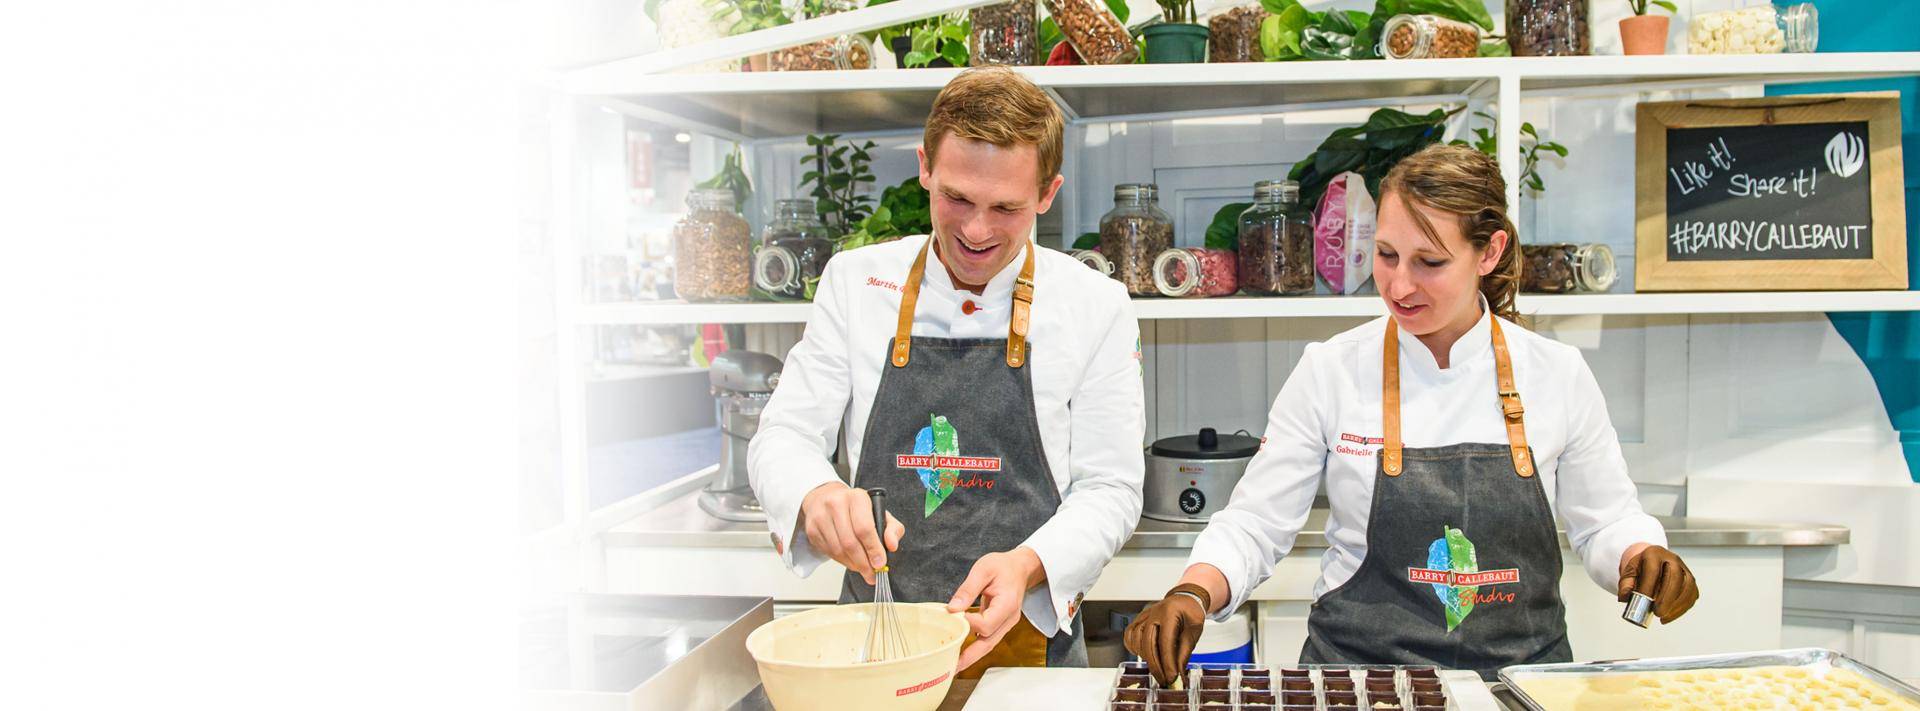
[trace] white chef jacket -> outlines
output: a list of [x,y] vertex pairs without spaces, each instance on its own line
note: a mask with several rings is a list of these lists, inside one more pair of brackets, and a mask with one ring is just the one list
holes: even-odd
[[[1063,253],[1036,246],[1034,299],[1030,310],[1031,378],[1042,449],[1062,501],[1054,516],[1025,540],[1043,564],[1048,579],[1023,600],[1024,615],[1047,637],[1071,620],[1081,598],[1137,526],[1142,506],[1144,401],[1137,320],[1123,286]],[[914,259],[930,242],[924,235],[839,253],[826,266],[802,340],[792,349],[748,451],[750,483],[767,514],[775,543],[788,567],[804,578],[827,558],[812,551],[798,522],[803,495],[836,477],[826,458],[844,415],[848,418],[846,446],[857,471],[867,421],[897,324],[901,288]],[[977,294],[955,288],[937,255],[929,254],[912,330],[914,336],[953,338],[1006,338],[1009,326],[1012,287],[1023,262],[1018,256]],[[914,535],[914,521],[905,520],[906,536]]]
[[[1228,580],[1232,600],[1213,617],[1220,621],[1246,601],[1291,549],[1324,476],[1331,507],[1326,534],[1330,545],[1313,591],[1315,599],[1350,579],[1367,553],[1367,530],[1381,440],[1382,359],[1387,319],[1383,317],[1308,347],[1272,405],[1264,440],[1224,509],[1212,516],[1191,552],[1188,564],[1207,563],[1219,568]],[[1617,589],[1620,559],[1634,542],[1667,545],[1663,527],[1641,509],[1598,385],[1577,348],[1542,337],[1502,319],[1515,378],[1525,409],[1526,433],[1545,495],[1592,579],[1610,593]],[[1462,443],[1508,444],[1497,392],[1488,313],[1450,348],[1449,368],[1443,370],[1422,341],[1400,329],[1403,446],[1420,449]]]

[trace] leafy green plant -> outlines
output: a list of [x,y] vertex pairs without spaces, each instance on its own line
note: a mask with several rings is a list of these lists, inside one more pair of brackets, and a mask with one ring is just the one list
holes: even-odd
[[[1519,182],[1523,188],[1538,193],[1544,192],[1546,186],[1538,168],[1543,151],[1555,154],[1565,159],[1569,151],[1563,144],[1542,140],[1535,127],[1529,122],[1523,122],[1520,126],[1522,170]],[[1470,141],[1455,139],[1452,144],[1472,147],[1485,154],[1497,158],[1498,140],[1495,128],[1497,117],[1484,111],[1476,111],[1474,116],[1486,120],[1490,125],[1471,129],[1476,140]]]
[[1552,152],[1564,159],[1568,154],[1568,150],[1564,145],[1551,141],[1542,140],[1531,122],[1521,124],[1520,131],[1522,135],[1520,150],[1523,168],[1520,179],[1521,186],[1536,193],[1543,193],[1546,188],[1538,167],[1542,151]]
[[1193,23],[1195,19],[1194,5],[1193,0],[1155,0],[1162,11],[1161,17],[1165,23]]
[[697,184],[697,188],[707,189],[712,188],[728,188],[733,194],[737,212],[743,212],[751,199],[753,190],[750,179],[744,171],[740,150],[737,144],[733,151],[723,160],[723,164],[719,171],[708,179]]
[[[903,65],[909,67],[927,67],[936,59],[944,59],[955,67],[968,66],[970,55],[968,43],[971,32],[971,23],[966,13],[949,13],[888,27],[866,34],[876,44],[891,47],[892,40],[899,37],[911,37],[912,47],[902,58]],[[872,0],[867,7],[886,4],[895,0]]]
[[725,30],[730,35],[737,35],[787,24],[791,21],[780,0],[712,0],[710,5],[714,10],[711,18],[719,21],[732,20]]
[[893,240],[907,235],[931,233],[932,228],[929,193],[919,184],[917,176],[883,190],[878,206],[850,232],[843,236],[836,245],[836,252]]
[[1379,59],[1378,44],[1386,23],[1393,16],[1403,14],[1431,14],[1474,24],[1486,30],[1493,29],[1492,19],[1482,0],[1377,0],[1373,12],[1331,10],[1323,12],[1308,11],[1298,0],[1261,0],[1269,15],[1261,27],[1262,52],[1268,61]]
[[875,180],[870,170],[871,151],[877,145],[870,141],[860,144],[838,144],[839,134],[809,135],[806,139],[807,145],[814,148],[814,154],[801,157],[802,164],[811,166],[802,176],[800,189],[807,190],[816,201],[816,209],[825,224],[836,233],[844,234],[871,214],[872,197],[863,193],[865,188]]
[[1439,141],[1446,119],[1458,111],[1439,109],[1419,115],[1384,108],[1375,111],[1365,124],[1337,129],[1311,154],[1294,165],[1288,177],[1300,183],[1300,193],[1303,204],[1312,205],[1317,203],[1331,179],[1346,171],[1357,172],[1365,178],[1369,191],[1377,195],[1380,181],[1391,168],[1402,159],[1423,148]]
[[1647,14],[1649,10],[1649,5],[1657,6],[1662,8],[1673,14],[1677,14],[1678,10],[1676,4],[1667,0],[1628,0],[1630,6],[1635,16],[1642,16]]
[[1241,214],[1251,207],[1253,203],[1238,202],[1225,205],[1216,212],[1205,232],[1205,246],[1209,248],[1233,250],[1237,249],[1238,220]]

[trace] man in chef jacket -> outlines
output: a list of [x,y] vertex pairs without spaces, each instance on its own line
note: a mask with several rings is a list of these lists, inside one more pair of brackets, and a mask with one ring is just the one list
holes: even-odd
[[[774,545],[790,568],[804,577],[829,558],[847,567],[840,601],[870,601],[875,569],[887,565],[896,602],[943,602],[966,615],[978,640],[962,649],[963,678],[993,666],[1085,666],[1079,601],[1135,528],[1142,507],[1144,412],[1137,322],[1122,284],[1030,239],[1037,216],[1048,210],[1061,184],[1064,117],[1044,92],[1010,69],[977,67],[955,77],[933,101],[919,154],[920,182],[930,193],[933,233],[840,253],[826,267],[803,338],[791,352],[747,454],[752,487],[767,512]],[[827,459],[844,415],[856,489],[838,480]],[[867,490],[885,489],[886,530],[877,532]]]

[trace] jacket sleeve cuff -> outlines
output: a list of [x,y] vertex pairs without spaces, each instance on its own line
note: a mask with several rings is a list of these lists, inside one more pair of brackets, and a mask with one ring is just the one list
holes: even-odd
[[1584,563],[1591,579],[1610,595],[1617,593],[1621,576],[1619,570],[1625,551],[1636,543],[1645,543],[1666,547],[1668,543],[1664,530],[1657,520],[1648,515],[1641,514],[1613,523],[1604,531],[1596,534],[1585,555]]
[[1070,624],[1095,576],[1076,569],[1068,560],[1072,557],[1061,551],[1061,544],[1053,540],[1046,527],[1042,526],[1021,545],[1034,551],[1046,575],[1041,584],[1029,591],[1023,601],[1023,610],[1031,623],[1044,635],[1051,637],[1060,629]]
[[1207,564],[1219,570],[1227,581],[1229,595],[1223,606],[1208,615],[1209,620],[1222,622],[1242,606],[1250,596],[1252,586],[1244,560],[1237,560],[1231,552],[1221,550],[1216,546],[1202,546],[1197,541],[1186,567],[1198,564]]
[[827,559],[812,550],[800,525],[801,503],[807,493],[821,485],[837,480],[828,468],[824,473],[810,468],[797,468],[789,474],[793,479],[787,482],[792,488],[783,487],[781,494],[764,498],[761,503],[768,516],[769,530],[776,550],[787,567],[801,577],[806,577]]

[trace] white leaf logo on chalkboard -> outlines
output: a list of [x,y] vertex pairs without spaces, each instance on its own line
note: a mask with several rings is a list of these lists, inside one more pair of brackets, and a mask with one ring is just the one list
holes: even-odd
[[1840,132],[1826,145],[1825,154],[1827,165],[1832,173],[1841,177],[1851,177],[1863,167],[1865,162],[1865,151],[1863,141],[1852,133]]

